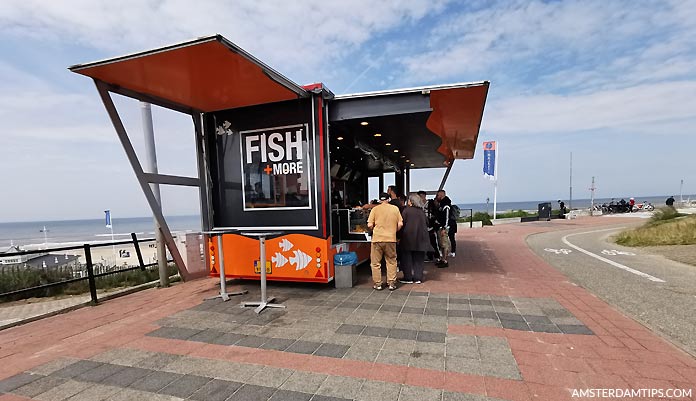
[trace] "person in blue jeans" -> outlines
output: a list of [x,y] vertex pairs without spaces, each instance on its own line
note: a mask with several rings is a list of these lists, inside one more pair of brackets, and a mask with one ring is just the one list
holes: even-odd
[[399,245],[403,259],[401,265],[404,276],[401,282],[406,284],[415,283],[420,284],[423,280],[424,260],[426,251],[430,249],[430,244],[426,217],[423,208],[423,202],[417,194],[413,194],[408,197],[407,207],[402,211],[403,225],[401,232],[401,237]]

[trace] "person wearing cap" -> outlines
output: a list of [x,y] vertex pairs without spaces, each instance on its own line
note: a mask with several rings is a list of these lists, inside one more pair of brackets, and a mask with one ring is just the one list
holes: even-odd
[[628,204],[629,206],[629,212],[633,212],[633,211],[635,204],[635,199],[632,197],[631,197]]
[[371,256],[371,267],[375,290],[382,290],[383,286],[381,270],[381,262],[384,257],[387,269],[387,283],[390,290],[396,290],[396,284],[397,263],[396,256],[396,233],[403,227],[403,220],[399,208],[389,203],[390,197],[387,193],[382,193],[379,198],[381,203],[372,209],[368,218],[368,229],[372,229]]

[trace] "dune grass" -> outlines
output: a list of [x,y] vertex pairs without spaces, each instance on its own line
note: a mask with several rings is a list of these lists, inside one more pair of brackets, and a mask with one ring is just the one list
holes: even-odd
[[616,238],[616,242],[621,245],[637,247],[644,246],[675,245],[691,245],[696,244],[696,215],[682,216],[673,209],[669,208],[665,208],[655,212],[653,218],[643,226],[620,233]]

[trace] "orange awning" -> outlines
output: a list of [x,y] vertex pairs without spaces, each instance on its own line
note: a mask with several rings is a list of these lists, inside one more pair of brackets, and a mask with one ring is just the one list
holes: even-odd
[[278,73],[220,35],[216,35],[154,50],[97,62],[72,66],[71,71],[105,82],[115,92],[142,99],[166,107],[206,112],[293,99],[306,96],[307,92],[301,87]]
[[439,150],[448,160],[457,159],[473,159],[481,123],[489,85],[487,81],[480,85],[476,85],[435,90],[430,91],[430,103],[433,111],[426,124],[427,128],[442,138],[442,144]]

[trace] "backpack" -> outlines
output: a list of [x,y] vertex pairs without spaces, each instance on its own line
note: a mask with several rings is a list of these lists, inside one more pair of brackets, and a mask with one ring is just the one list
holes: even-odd
[[460,208],[456,205],[452,204],[450,207],[450,213],[451,219],[456,220],[458,220],[460,217],[461,212]]

